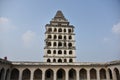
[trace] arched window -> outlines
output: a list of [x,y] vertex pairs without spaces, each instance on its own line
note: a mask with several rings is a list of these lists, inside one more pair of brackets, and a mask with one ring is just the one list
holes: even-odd
[[83,69],[81,69],[79,73],[80,73],[79,77],[80,75],[80,80],[87,80],[87,70]]
[[64,62],[67,62],[66,58],[65,60],[64,58]]
[[62,39],[62,36],[60,35],[59,34],[58,39]]
[[58,54],[62,54],[62,51],[60,50],[59,49]]
[[69,70],[69,80],[76,80],[76,71],[74,69],[70,69],[72,70]]
[[62,29],[60,28],[59,27],[58,32],[62,32]]
[[66,36],[64,36],[64,40],[66,40]]
[[36,69],[34,72],[34,75],[33,80],[42,80],[42,71],[40,69]]
[[54,28],[54,32],[57,32],[57,30],[58,29]]
[[54,49],[53,54],[56,54],[56,50],[55,51]]
[[48,32],[52,32],[52,28],[48,28]]
[[63,61],[61,59],[57,59],[59,60],[57,61],[61,63]]
[[64,32],[66,32],[66,29],[64,29]]
[[111,69],[108,69],[110,79],[112,80],[112,73]]
[[101,80],[104,79],[102,80],[106,79],[106,73],[105,69],[101,69],[100,72],[100,78]]
[[48,42],[47,45],[50,46],[51,46],[51,42]]
[[49,59],[47,59],[47,62],[51,62],[51,60]]
[[46,69],[45,76],[45,80],[53,80],[53,70],[49,69],[47,71]]
[[56,62],[56,59],[53,59],[53,62]]
[[69,39],[72,39],[72,36],[69,36]]
[[53,37],[50,35],[48,35],[48,39],[51,39]]
[[114,71],[116,75],[117,76],[115,76],[117,80],[120,80],[120,74],[118,69],[116,68],[115,67]]
[[54,39],[58,38],[56,37],[58,36],[54,35]]
[[56,46],[57,45],[55,41],[53,44],[53,46]]
[[11,72],[10,80],[18,80],[19,78],[19,70],[17,69],[13,69]]
[[62,42],[59,42],[58,45],[59,47],[62,46]]
[[64,54],[66,55],[66,50],[64,50]]
[[73,62],[73,60],[71,59],[69,59],[69,62]]
[[51,54],[51,50],[47,50],[47,53],[50,54]]
[[66,42],[64,42],[64,47],[66,47]]
[[22,80],[30,80],[30,77],[31,73],[29,69],[25,69],[22,74]]
[[96,80],[97,79],[96,70],[95,69],[91,69],[90,72],[90,79],[95,79]]
[[69,43],[68,46],[71,47],[72,47],[72,43]]
[[61,69],[60,68],[57,72],[57,80],[65,80],[65,70]]
[[71,33],[72,32],[71,29],[68,29],[68,32]]
[[71,49],[69,52],[70,56],[72,53]]

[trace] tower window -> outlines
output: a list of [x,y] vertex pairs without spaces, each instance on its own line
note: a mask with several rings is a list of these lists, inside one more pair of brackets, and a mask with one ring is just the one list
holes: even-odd
[[57,32],[57,29],[55,27],[54,32]]
[[64,36],[65,41],[66,40],[66,36]]
[[47,53],[50,54],[51,54],[51,50],[48,50]]
[[51,62],[50,59],[47,59],[47,62]]
[[69,39],[72,39],[72,36],[69,36]]
[[54,42],[53,45],[56,46],[56,42]]
[[58,44],[58,47],[62,46],[62,43],[60,41]]
[[72,51],[69,51],[69,54],[72,54]]
[[58,32],[62,32],[62,30],[63,29],[59,28]]
[[51,39],[53,37],[50,35],[48,35],[48,39]]
[[54,39],[58,38],[56,37],[58,36],[54,35]]
[[62,60],[60,59],[58,59],[58,62],[62,62]]
[[52,28],[48,28],[48,32],[52,32]]
[[54,50],[53,53],[56,54],[56,50]]
[[53,59],[53,62],[56,62],[56,59]]
[[59,49],[58,54],[62,54],[62,51],[60,50]]
[[62,39],[62,36],[60,35],[59,34],[58,39]]
[[71,59],[69,59],[69,62],[73,62],[73,60]]
[[71,47],[72,47],[72,43],[69,43],[68,46]]
[[64,62],[67,62],[66,58],[65,60],[64,58]]
[[66,32],[66,29],[64,29],[64,32]]
[[64,50],[64,54],[66,54],[66,50]]
[[65,48],[66,46],[66,41],[64,44]]
[[50,46],[51,46],[51,42],[48,42],[47,45]]
[[72,32],[71,29],[68,29],[68,32],[71,33]]

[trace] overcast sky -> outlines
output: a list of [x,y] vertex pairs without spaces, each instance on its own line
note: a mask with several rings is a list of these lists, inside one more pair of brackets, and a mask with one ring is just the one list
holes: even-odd
[[45,29],[45,25],[53,18],[57,11],[57,10],[61,10],[66,18],[70,21],[70,24],[75,26],[76,51],[77,61],[86,62],[103,62],[116,60],[120,60],[120,0],[0,0],[0,58],[5,58],[3,57],[7,56],[9,61],[43,61],[44,49]]

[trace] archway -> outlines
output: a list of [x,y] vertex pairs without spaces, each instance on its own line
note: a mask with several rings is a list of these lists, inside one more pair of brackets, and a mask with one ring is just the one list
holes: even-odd
[[29,69],[25,69],[22,74],[22,80],[30,80],[30,75],[31,73]]
[[95,69],[91,69],[90,72],[90,79],[97,79],[96,70]]
[[116,67],[114,70],[116,75],[116,79],[119,80],[120,80],[120,74],[118,69]]
[[0,72],[0,80],[3,80],[4,78],[5,73],[5,69],[3,67]]
[[72,70],[69,70],[69,80],[76,80],[76,71],[74,69],[70,69]]
[[65,75],[66,77],[65,73],[66,72],[62,69],[59,69],[57,72],[57,80],[65,80]]
[[19,70],[15,68],[11,71],[11,73],[10,80],[18,80],[19,76]]
[[108,70],[110,79],[112,80],[113,79],[112,74],[112,72],[109,68]]
[[106,70],[105,69],[101,69],[100,72],[100,79],[102,80],[106,79]]
[[79,74],[80,80],[87,80],[87,71],[85,69],[81,69],[79,73],[81,74]]
[[49,69],[47,71],[46,69],[45,76],[45,80],[53,80],[53,70]]
[[34,72],[34,75],[33,80],[42,80],[42,71],[40,69],[36,69]]
[[5,80],[9,80],[9,77],[10,71],[11,70],[7,69],[5,77]]

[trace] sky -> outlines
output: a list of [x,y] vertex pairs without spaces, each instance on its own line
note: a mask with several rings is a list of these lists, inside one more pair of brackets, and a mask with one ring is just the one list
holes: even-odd
[[76,50],[76,57],[77,55],[76,61],[81,62],[105,62],[117,60],[120,60],[120,0],[68,0],[18,0],[0,0],[0,58],[5,58],[3,57],[7,56],[8,60],[13,61],[43,61],[44,50],[45,44],[44,45],[45,33],[45,25],[49,23],[49,22],[55,15],[58,10],[61,10],[70,23],[70,24],[75,26],[75,30]]

